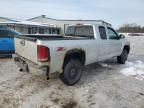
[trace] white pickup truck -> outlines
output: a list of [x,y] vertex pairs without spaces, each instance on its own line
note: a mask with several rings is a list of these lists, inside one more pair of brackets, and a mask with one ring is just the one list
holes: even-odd
[[124,64],[127,59],[130,49],[130,43],[126,40],[124,36],[120,35],[110,26],[104,23],[99,23],[101,24],[82,24],[72,25],[68,26],[65,36],[55,35],[27,35],[19,36],[15,37],[15,53],[14,59],[16,63],[20,69],[20,71],[29,72],[31,72],[31,68],[35,68],[41,70],[41,72],[45,72],[48,79],[50,75],[51,74],[56,72],[59,73],[61,79],[65,84],[69,85],[73,85],[79,81],[81,77],[82,73],[82,69],[81,71],[82,66],[101,61],[114,57],[118,57],[117,58],[118,63]]

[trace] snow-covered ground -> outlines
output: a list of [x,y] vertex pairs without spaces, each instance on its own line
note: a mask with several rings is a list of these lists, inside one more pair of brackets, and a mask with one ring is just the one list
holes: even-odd
[[144,108],[144,37],[127,37],[131,42],[131,52],[128,60],[125,65],[119,65],[114,58],[101,63],[96,63],[88,66],[83,69],[83,76],[80,82],[74,86],[70,87],[63,84],[58,78],[54,78],[49,80],[50,81],[46,80],[45,76],[40,76],[23,73],[18,72],[18,68],[14,63],[12,59],[5,59],[7,58],[0,59],[0,108]]
[[121,70],[121,73],[127,76],[132,76],[139,80],[144,80],[144,62],[140,61],[135,61],[133,62],[128,62],[126,63],[126,67],[125,68]]

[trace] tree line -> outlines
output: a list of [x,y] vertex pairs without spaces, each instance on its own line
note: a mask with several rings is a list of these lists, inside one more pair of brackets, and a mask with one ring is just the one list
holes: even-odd
[[121,26],[118,30],[118,32],[129,33],[144,33],[144,26],[141,26],[137,24],[133,23],[131,24],[125,24]]

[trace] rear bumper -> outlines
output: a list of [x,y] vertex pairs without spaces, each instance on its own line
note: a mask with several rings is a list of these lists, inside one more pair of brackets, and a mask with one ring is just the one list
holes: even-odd
[[0,54],[14,54],[16,52],[14,50],[10,51],[1,51],[0,49]]
[[48,76],[49,74],[49,67],[47,66],[40,66],[30,61],[16,55],[14,55],[14,60],[17,65],[20,69],[20,71],[26,72],[30,72],[30,73],[39,75],[44,74]]

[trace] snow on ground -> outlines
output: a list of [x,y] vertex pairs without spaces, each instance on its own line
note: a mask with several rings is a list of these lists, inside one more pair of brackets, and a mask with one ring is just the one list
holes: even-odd
[[131,76],[135,77],[135,78],[140,80],[144,80],[144,62],[140,61],[136,61],[132,62],[126,62],[126,67],[125,68],[121,70],[121,73],[127,76]]
[[128,61],[125,65],[119,65],[115,59],[108,60],[104,62],[100,63],[95,63],[88,66],[83,69],[83,76],[80,82],[74,86],[67,86],[62,83],[58,78],[53,78],[49,80],[46,80],[45,76],[34,75],[23,73],[18,72],[18,68],[14,63],[12,59],[0,59],[0,108],[144,108],[144,80],[136,80],[135,78],[139,77],[139,76],[143,75],[144,59],[144,51],[143,47],[144,37],[127,37],[131,42],[132,46],[130,55]]
[[129,36],[125,38],[128,38],[131,43],[131,54],[142,56],[144,56],[144,36]]
[[103,67],[107,67],[112,68],[112,66],[105,63],[98,63]]

